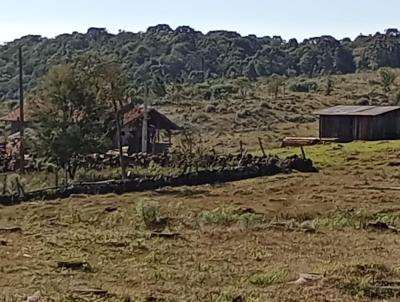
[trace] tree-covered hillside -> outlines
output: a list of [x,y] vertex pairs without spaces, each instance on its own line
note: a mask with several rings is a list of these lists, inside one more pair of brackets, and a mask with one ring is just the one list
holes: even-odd
[[307,39],[300,43],[295,38],[285,42],[280,36],[268,37],[242,36],[235,32],[223,31],[214,31],[204,34],[184,25],[173,30],[168,25],[157,25],[148,29],[145,33],[134,33],[122,31],[115,35],[108,33],[104,28],[90,28],[86,34],[79,33],[65,34],[50,39],[35,35],[31,35],[0,46],[0,100],[17,98],[18,80],[18,68],[17,61],[18,47],[22,46],[25,63],[24,67],[26,88],[31,91],[51,65],[67,62],[77,55],[93,55],[102,59],[121,63],[125,70],[133,87],[151,78],[156,78],[165,83],[178,82],[188,82],[197,83],[216,78],[233,78],[245,76],[252,80],[259,77],[277,74],[289,76],[304,75],[311,77],[327,74],[345,74],[367,69],[375,70],[381,67],[400,67],[400,32],[394,29],[386,30],[384,34],[357,37],[353,42],[349,39],[337,40],[329,35]]

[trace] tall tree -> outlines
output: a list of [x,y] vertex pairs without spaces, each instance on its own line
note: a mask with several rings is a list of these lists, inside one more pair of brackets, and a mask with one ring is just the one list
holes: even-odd
[[117,63],[107,62],[108,63],[99,64],[97,69],[99,93],[99,96],[114,113],[118,144],[119,156],[122,178],[126,179],[126,169],[124,161],[122,141],[123,113],[123,109],[128,103],[127,84],[127,80],[121,66]]
[[268,90],[271,95],[276,99],[278,96],[280,87],[284,86],[286,79],[284,76],[274,75],[270,78],[268,85]]
[[97,80],[95,70],[84,61],[79,61],[69,64],[52,67],[44,80],[38,96],[38,101],[33,106],[33,119],[37,137],[31,142],[34,150],[38,155],[63,168],[67,171],[70,178],[74,178],[78,166],[79,158],[88,154],[103,151],[110,146],[110,130],[105,103],[99,101]]

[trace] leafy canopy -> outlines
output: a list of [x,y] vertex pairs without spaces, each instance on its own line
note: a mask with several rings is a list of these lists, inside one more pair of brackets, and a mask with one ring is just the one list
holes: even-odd
[[123,92],[122,78],[112,82],[105,82],[110,79],[105,76],[113,73],[117,67],[113,65],[97,65],[89,57],[67,64],[52,67],[43,82],[33,107],[33,120],[36,136],[31,141],[33,150],[38,156],[46,158],[51,162],[70,170],[70,176],[73,177],[79,157],[103,151],[110,147],[111,139],[114,129],[109,100],[113,98],[119,102]]

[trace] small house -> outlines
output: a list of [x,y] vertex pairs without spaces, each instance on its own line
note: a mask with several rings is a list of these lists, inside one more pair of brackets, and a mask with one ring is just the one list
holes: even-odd
[[[20,110],[21,109],[17,108],[6,115],[2,117],[0,117],[0,121],[3,122],[7,123],[11,126],[9,130],[12,135],[20,130]],[[31,115],[29,109],[30,108],[25,108],[24,115],[24,126],[25,128],[30,126],[31,124]]]
[[[147,149],[149,153],[160,153],[168,149],[171,145],[171,140],[172,132],[181,129],[180,127],[154,108],[149,108],[147,112],[148,126],[148,142]],[[121,132],[122,138],[122,145],[128,147],[128,154],[137,153],[142,151],[142,133],[144,113],[144,107],[128,107],[122,111],[123,120]],[[114,137],[114,146],[117,147],[118,143],[117,136]]]
[[352,106],[342,105],[320,110],[315,112],[319,117],[319,138],[335,138],[341,141],[365,140],[400,139],[400,106]]

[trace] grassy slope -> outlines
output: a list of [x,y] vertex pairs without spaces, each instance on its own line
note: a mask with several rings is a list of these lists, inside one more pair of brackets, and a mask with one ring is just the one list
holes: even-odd
[[[0,209],[0,227],[21,226],[22,233],[1,233],[0,238],[5,245],[0,247],[0,296],[4,299],[32,293],[39,289],[45,297],[61,301],[93,301],[101,298],[73,294],[72,289],[79,287],[101,287],[116,295],[103,300],[127,301],[128,296],[136,301],[232,301],[232,296],[243,295],[249,301],[320,301],[325,298],[331,301],[369,301],[362,290],[371,276],[389,279],[398,278],[399,261],[398,235],[390,232],[371,232],[359,227],[364,223],[377,219],[399,225],[400,209],[397,203],[398,192],[394,191],[355,189],[356,186],[396,186],[400,175],[397,167],[387,164],[400,162],[400,143],[394,141],[308,147],[307,152],[323,168],[320,174],[294,174],[256,179],[221,185],[167,189],[155,192],[89,197],[82,196],[60,201],[22,205]],[[181,233],[181,239],[150,238],[137,206],[150,200],[159,202],[161,215],[169,218],[169,229]],[[289,219],[316,225],[320,233],[314,234],[269,229],[268,224],[272,221]],[[325,279],[310,286],[287,285],[288,281],[295,280],[299,273],[305,272],[325,273]],[[87,260],[92,267],[91,271],[61,270],[55,267],[58,260]],[[259,214],[241,215],[232,211],[239,207],[251,207]],[[117,211],[110,213],[104,210],[108,207],[116,207]],[[275,151],[281,154],[289,151],[280,149]],[[361,296],[351,296],[351,291]]]
[[[233,96],[225,100],[218,100],[213,102],[201,100],[175,103],[170,103],[158,107],[180,125],[189,124],[198,130],[199,135],[204,146],[218,150],[237,152],[239,148],[239,140],[243,141],[249,150],[258,150],[258,137],[262,138],[264,145],[271,147],[279,145],[284,136],[318,136],[318,121],[313,112],[318,109],[341,104],[358,104],[363,101],[373,105],[394,104],[396,90],[393,86],[392,93],[384,93],[379,83],[379,73],[360,73],[358,74],[331,77],[334,83],[332,92],[329,96],[325,96],[327,81],[326,77],[310,80],[317,82],[319,88],[316,92],[304,93],[294,93],[287,89],[284,97],[281,93],[276,100],[268,94],[268,79],[255,82],[253,91],[254,97],[249,96],[246,100]],[[289,88],[292,83],[299,82],[299,78],[290,78],[285,86]],[[210,104],[215,108],[215,112],[206,112]],[[393,70],[396,74],[400,74],[400,70]]]
[[[390,232],[369,232],[361,227],[365,222],[377,219],[398,225],[400,213],[397,191],[354,189],[358,186],[397,186],[400,176],[396,165],[400,160],[400,141],[321,145],[306,148],[307,155],[313,159],[322,170],[319,174],[290,174],[214,186],[166,189],[159,192],[135,193],[122,196],[82,196],[60,201],[30,204],[0,208],[0,227],[18,226],[22,228],[22,233],[0,232],[0,298],[6,301],[18,300],[22,296],[40,290],[45,298],[60,301],[83,301],[102,300],[129,301],[128,297],[138,301],[231,301],[234,295],[244,295],[247,301],[368,301],[366,285],[371,278],[398,279],[399,262],[398,235]],[[297,123],[288,121],[294,116],[310,116],[313,110],[335,104],[353,104],[366,97],[374,104],[386,103],[379,86],[370,81],[376,79],[374,73],[335,77],[335,88],[331,96],[325,96],[322,89],[315,93],[290,93],[275,100],[267,96],[265,82],[259,81],[255,99],[221,101],[215,106],[224,105],[227,109],[226,113],[204,113],[209,102],[199,101],[190,106],[182,104],[163,106],[162,110],[170,114],[178,123],[191,122],[201,131],[204,146],[226,151],[237,151],[239,138],[243,140],[250,151],[259,152],[257,137],[261,136],[270,153],[285,155],[300,151],[296,149],[275,149],[282,137],[288,135],[315,135],[317,122]],[[173,240],[150,238],[137,205],[148,200],[159,202],[162,216],[169,217],[169,228],[180,233],[182,238]],[[288,219],[316,225],[321,233],[313,234],[268,229],[270,221]],[[285,284],[304,272],[323,272],[327,277],[311,286],[298,286]],[[87,297],[73,293],[72,289],[83,286],[104,288],[116,295],[109,298]],[[91,271],[69,271],[56,268],[57,260],[87,260],[92,267]],[[239,215],[232,210],[241,207],[252,207],[258,215]],[[253,112],[249,117],[237,118],[235,113],[247,110]],[[199,123],[194,121],[202,114],[206,121]],[[118,208],[110,214],[105,210],[109,206]],[[268,107],[261,107],[261,102],[268,102]],[[375,264],[382,266],[361,266]],[[378,300],[383,300],[381,293]]]

